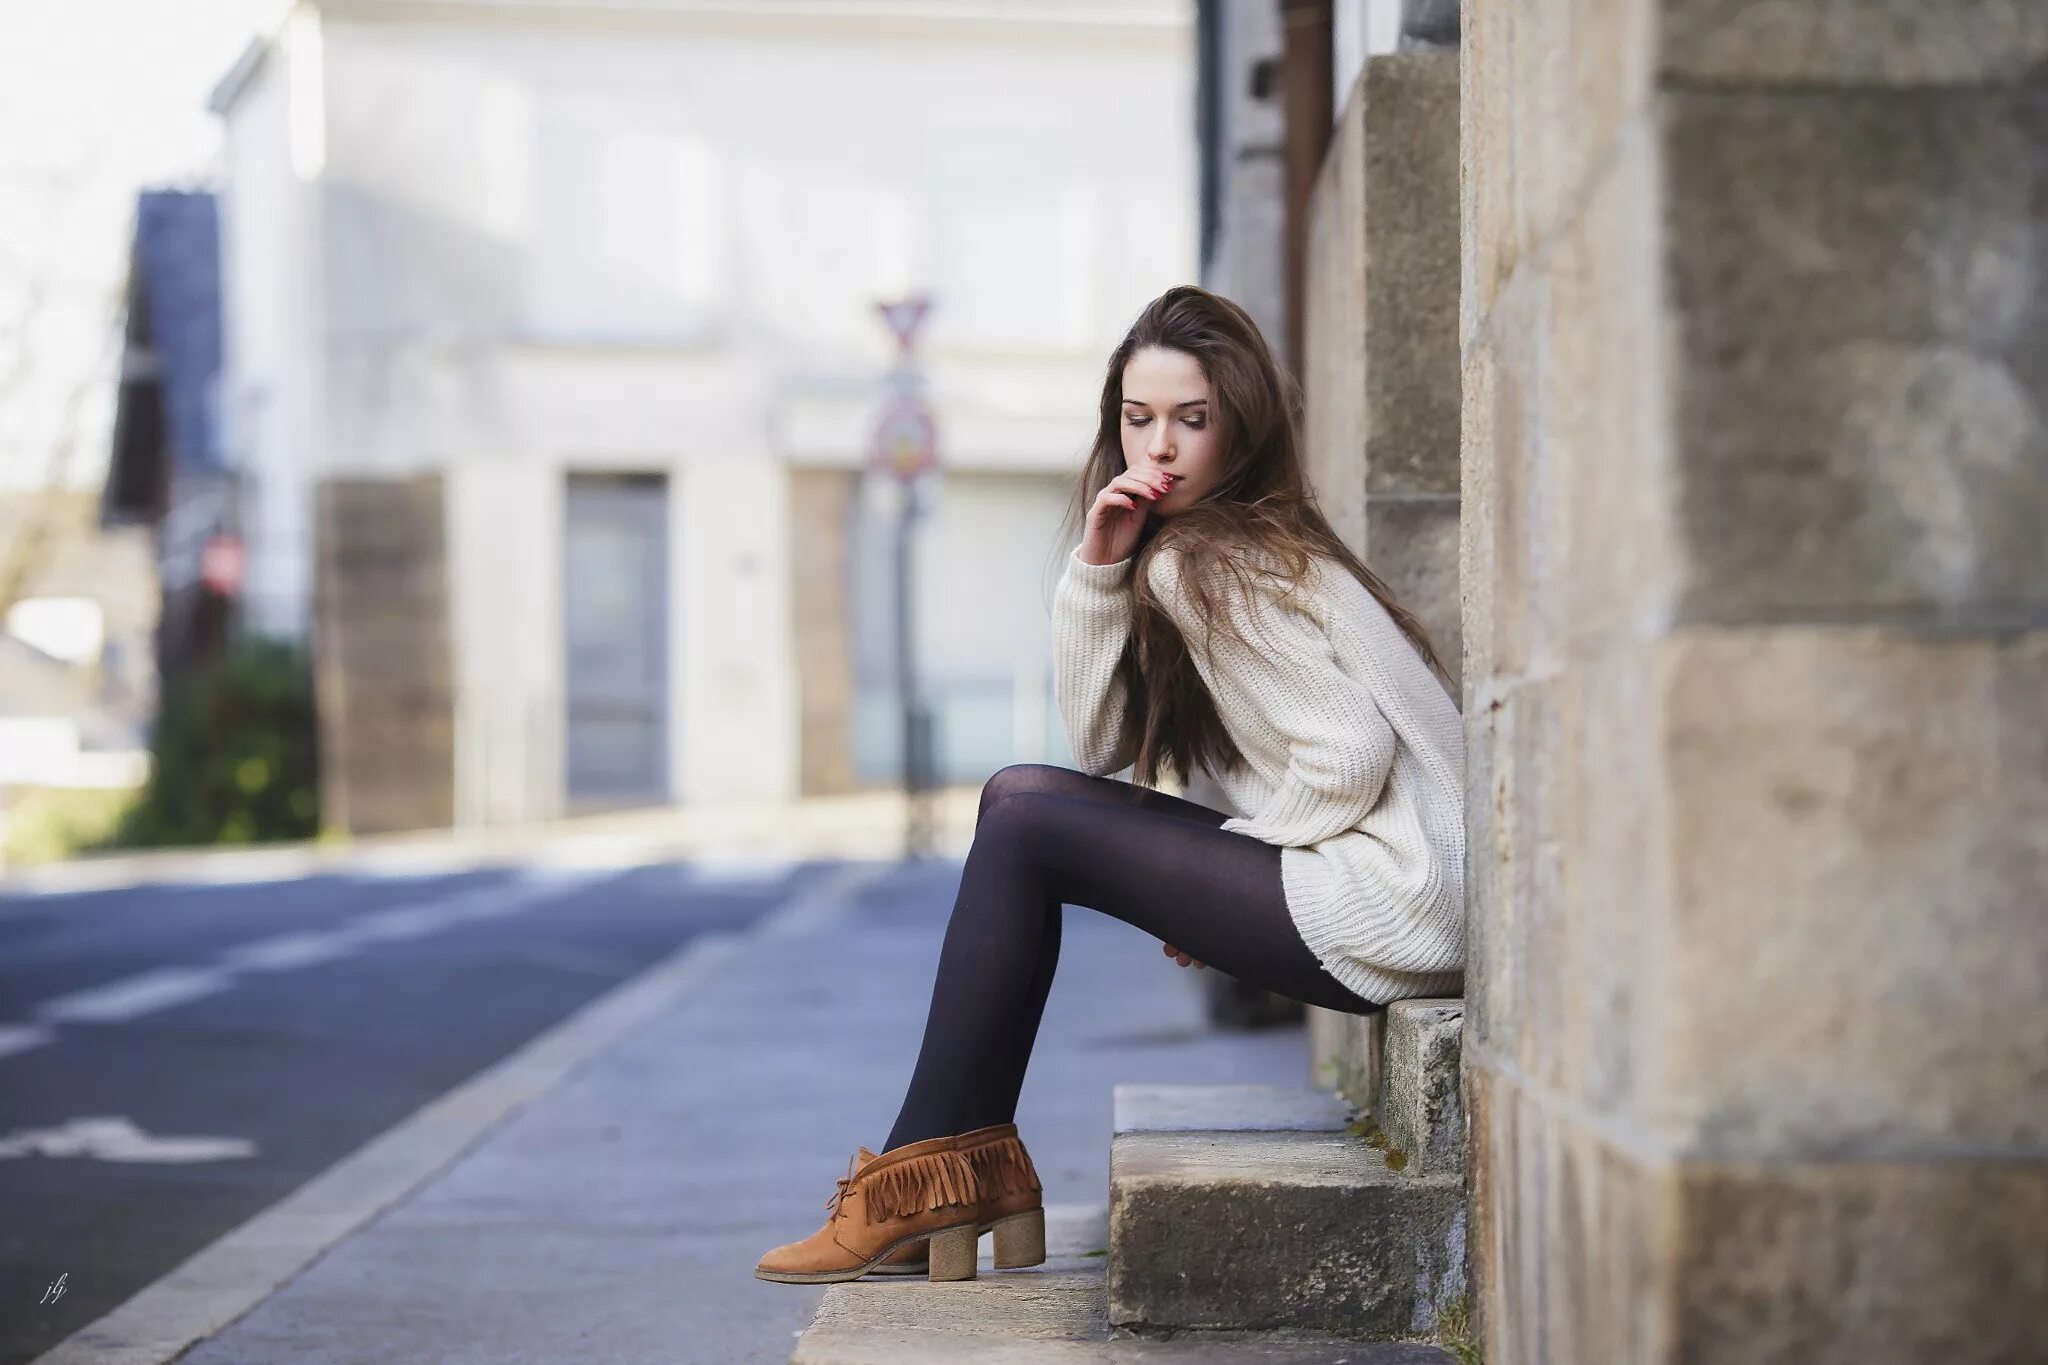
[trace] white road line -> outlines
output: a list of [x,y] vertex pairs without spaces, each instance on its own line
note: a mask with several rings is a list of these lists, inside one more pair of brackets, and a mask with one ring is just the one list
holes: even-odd
[[358,951],[361,941],[344,930],[332,932],[311,932],[280,935],[237,946],[221,953],[216,960],[219,965],[239,971],[262,971],[291,969],[333,959]]
[[40,1026],[0,1025],[0,1058],[24,1052],[53,1041],[55,1035],[48,1029]]
[[158,1009],[211,995],[225,989],[232,979],[231,974],[216,969],[167,967],[152,970],[43,1002],[35,1011],[43,1019],[73,1022],[121,1022]]
[[397,906],[363,915],[351,923],[348,933],[359,941],[396,941],[423,936],[438,930],[453,922],[437,905],[424,904]]
[[[579,869],[550,868],[520,879],[516,885],[474,888],[437,900],[368,913],[338,928],[273,936],[223,950],[208,967],[162,967],[46,1001],[33,1011],[44,1021],[109,1023],[122,1021],[221,992],[233,984],[236,973],[285,970],[341,958],[372,942],[417,937],[449,927],[514,913],[552,896],[583,889],[624,874],[631,868]],[[48,1031],[0,1025],[0,1057],[51,1041]]]
[[80,1116],[52,1128],[20,1130],[0,1137],[0,1160],[38,1155],[59,1159],[86,1158],[110,1162],[183,1164],[255,1157],[258,1148],[252,1140],[237,1137],[185,1136],[153,1136],[125,1116]]
[[689,883],[698,886],[723,886],[767,883],[786,878],[797,868],[798,862],[785,858],[746,857],[736,856],[695,858],[685,865]]

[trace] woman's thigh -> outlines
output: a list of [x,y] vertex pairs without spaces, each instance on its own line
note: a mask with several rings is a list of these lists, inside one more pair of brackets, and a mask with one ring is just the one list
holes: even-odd
[[1227,813],[1189,799],[1165,793],[1114,778],[1092,776],[1070,768],[1040,763],[1022,763],[1006,766],[987,779],[982,789],[977,821],[998,801],[1023,792],[1051,793],[1145,809],[1214,826],[1229,818]]
[[1354,1013],[1378,1009],[1332,978],[1300,938],[1286,907],[1280,873],[1281,848],[1172,809],[1074,790],[1030,789],[1010,792],[985,806],[975,840],[973,875],[1032,880],[1061,903],[1086,906],[1115,917],[1233,976],[1305,1002]]

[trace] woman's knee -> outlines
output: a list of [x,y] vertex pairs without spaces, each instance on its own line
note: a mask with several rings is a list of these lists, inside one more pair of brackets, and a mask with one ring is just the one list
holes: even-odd
[[1085,779],[1084,775],[1055,765],[1039,763],[1018,763],[1001,768],[986,780],[981,791],[977,814],[977,828],[990,809],[1007,798],[1026,793],[1059,791],[1077,777]]

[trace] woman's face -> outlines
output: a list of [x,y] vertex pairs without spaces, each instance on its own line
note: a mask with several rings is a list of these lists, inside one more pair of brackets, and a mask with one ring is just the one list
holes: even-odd
[[1144,346],[1135,351],[1126,364],[1121,380],[1122,406],[1120,429],[1126,468],[1135,471],[1154,469],[1176,476],[1170,492],[1151,506],[1152,512],[1165,518],[1203,496],[1220,478],[1223,453],[1216,432],[1209,383],[1196,359],[1186,352],[1158,346]]

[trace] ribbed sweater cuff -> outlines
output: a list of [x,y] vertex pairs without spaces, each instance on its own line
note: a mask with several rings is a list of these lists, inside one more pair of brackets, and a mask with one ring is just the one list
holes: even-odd
[[1103,565],[1090,564],[1080,558],[1078,545],[1069,555],[1064,580],[1080,598],[1098,603],[1127,599],[1125,580],[1130,568],[1131,557]]

